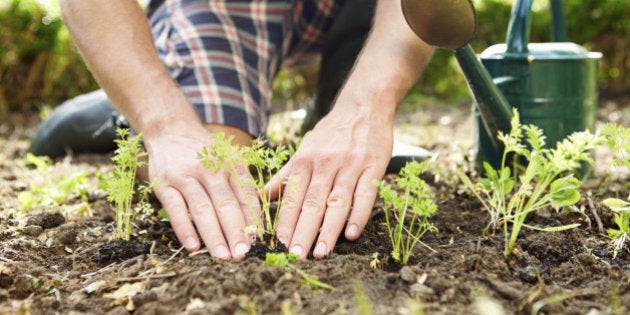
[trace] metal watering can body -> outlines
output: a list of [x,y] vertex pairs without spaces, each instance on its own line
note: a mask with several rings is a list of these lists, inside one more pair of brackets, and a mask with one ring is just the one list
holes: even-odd
[[[512,108],[517,107],[523,124],[533,124],[539,126],[545,133],[548,145],[552,146],[573,132],[593,128],[597,98],[597,61],[602,54],[589,52],[577,44],[565,42],[529,43],[531,0],[516,0],[513,7],[506,44],[500,44],[489,47],[478,57],[468,43],[474,35],[476,24],[476,16],[470,0],[402,0],[402,7],[407,22],[420,38],[432,45],[452,49],[464,74],[475,101],[474,111],[477,118],[477,149],[476,166],[479,171],[485,160],[495,167],[499,167],[503,146],[496,136],[498,131],[509,132]],[[554,23],[554,39],[564,40],[565,33],[559,0],[551,0]],[[460,27],[462,21],[469,21],[467,25]]]
[[[506,43],[491,46],[481,53],[479,58],[510,106],[518,109],[522,124],[532,124],[541,128],[547,138],[547,145],[553,147],[559,141],[576,131],[592,130],[594,126],[598,99],[597,86],[597,61],[602,57],[601,53],[590,52],[575,43],[565,42],[528,43],[531,0],[517,0],[514,5]],[[475,110],[477,126],[477,152],[476,163],[477,169],[481,169],[483,161],[487,161],[495,167],[499,166],[501,152],[496,150],[492,139],[497,133],[493,130],[487,130],[483,126],[483,118],[479,111]],[[562,18],[561,7],[552,7],[554,25],[561,24],[556,22]],[[556,32],[562,27],[555,27]]]

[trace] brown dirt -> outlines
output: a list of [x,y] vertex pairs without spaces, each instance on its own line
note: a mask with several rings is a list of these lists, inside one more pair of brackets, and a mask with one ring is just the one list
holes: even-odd
[[[538,224],[582,223],[580,228],[556,234],[524,230],[517,243],[519,255],[504,260],[502,235],[482,236],[490,217],[455,179],[455,171],[470,172],[471,122],[468,104],[436,108],[430,100],[416,113],[402,109],[397,121],[396,137],[409,143],[422,145],[435,152],[434,173],[427,177],[436,194],[439,210],[433,221],[440,233],[426,234],[407,267],[386,262],[389,240],[383,222],[382,206],[377,202],[368,227],[359,240],[351,242],[342,239],[331,256],[319,261],[307,260],[296,263],[297,267],[333,286],[333,290],[315,290],[301,283],[298,275],[265,265],[257,258],[251,257],[241,262],[222,262],[211,258],[204,252],[193,254],[182,252],[169,225],[155,215],[137,219],[132,235],[132,243],[112,243],[112,211],[96,183],[96,174],[110,171],[109,157],[84,155],[56,161],[55,172],[70,174],[86,170],[90,175],[88,190],[89,211],[79,213],[73,210],[82,201],[73,199],[62,206],[46,207],[27,213],[20,211],[17,194],[28,189],[34,171],[24,167],[21,161],[37,121],[34,115],[12,115],[0,127],[0,206],[0,313],[17,314],[71,313],[76,314],[125,314],[132,310],[138,314],[221,314],[248,313],[354,314],[360,313],[357,301],[363,289],[374,314],[409,314],[412,310],[424,309],[427,314],[509,314],[553,313],[558,314],[622,314],[630,311],[630,253],[627,246],[613,259],[612,243],[604,231],[613,226],[611,212],[601,204],[605,197],[627,194],[628,174],[606,167],[609,154],[597,152],[597,163],[592,178],[586,183],[577,212],[540,212],[528,219]],[[630,122],[630,100],[620,98],[602,102],[599,123],[612,120],[628,126]],[[370,268],[374,253],[380,253],[382,267]]]

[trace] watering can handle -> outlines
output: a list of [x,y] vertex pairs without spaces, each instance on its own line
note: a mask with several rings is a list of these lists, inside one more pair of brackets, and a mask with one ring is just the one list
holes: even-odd
[[[528,51],[527,45],[529,44],[531,17],[531,10],[532,0],[515,0],[512,10],[506,42],[507,46],[507,52],[520,54]],[[564,21],[564,17],[561,0],[550,0],[550,7],[552,18],[552,39],[555,41],[566,41],[566,27]]]
[[512,10],[511,17],[509,22],[508,31],[506,42],[508,53],[516,53],[520,54],[528,51],[527,45],[528,45],[530,33],[531,11],[532,0],[515,0]]

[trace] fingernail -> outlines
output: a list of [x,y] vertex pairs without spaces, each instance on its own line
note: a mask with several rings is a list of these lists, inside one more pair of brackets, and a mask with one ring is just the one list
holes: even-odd
[[294,254],[295,254],[301,257],[303,251],[301,246],[293,246],[290,250],[291,253]]
[[236,245],[234,249],[234,256],[243,256],[249,251],[249,247],[244,243],[240,243]]
[[320,258],[323,257],[327,255],[327,248],[325,243],[323,242],[319,242],[316,246],[313,252],[313,256]]
[[191,236],[186,239],[184,243],[184,247],[189,250],[195,249],[198,247],[198,243],[196,239],[195,238]]
[[230,253],[227,248],[227,247],[223,245],[218,245],[215,250],[216,254],[216,258],[223,259],[229,259],[230,257]]
[[355,224],[351,224],[347,229],[347,236],[350,238],[357,238],[359,235],[358,230],[358,226]]

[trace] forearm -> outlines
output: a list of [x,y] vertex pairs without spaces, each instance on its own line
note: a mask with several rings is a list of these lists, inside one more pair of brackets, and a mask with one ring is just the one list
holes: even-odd
[[191,106],[176,106],[188,102],[171,78],[156,54],[151,33],[145,15],[134,0],[113,0],[109,1],[93,0],[63,0],[61,4],[64,21],[90,69],[101,87],[105,90],[115,106],[129,121],[136,130],[145,133],[145,137],[160,133],[165,126],[171,126],[178,121],[185,121],[188,125],[192,121],[199,121]]
[[406,23],[401,10],[400,0],[380,0],[377,7],[372,30],[360,55],[346,83],[339,96],[338,104],[355,104],[371,106],[376,108],[384,114],[393,116],[396,107],[415,83],[432,56],[433,48],[419,39],[411,30]]

